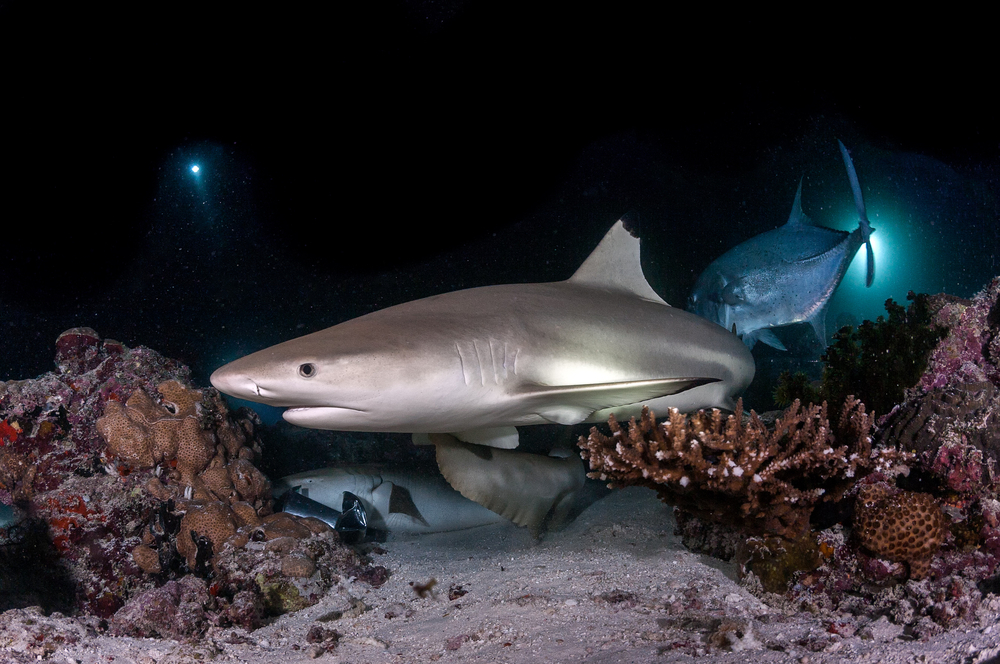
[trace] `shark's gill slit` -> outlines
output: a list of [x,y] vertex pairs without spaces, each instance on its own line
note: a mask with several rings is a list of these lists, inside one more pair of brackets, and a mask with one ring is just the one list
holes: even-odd
[[501,382],[501,373],[503,358],[500,352],[503,348],[499,347],[500,342],[490,336],[489,341],[494,383],[499,385]]
[[466,366],[465,358],[462,351],[461,345],[459,342],[455,342],[455,347],[458,354],[465,384],[468,385],[470,384],[470,375],[469,370]]
[[486,381],[484,363],[485,359],[482,355],[477,340],[473,339],[473,346],[478,364],[481,385],[485,387]]

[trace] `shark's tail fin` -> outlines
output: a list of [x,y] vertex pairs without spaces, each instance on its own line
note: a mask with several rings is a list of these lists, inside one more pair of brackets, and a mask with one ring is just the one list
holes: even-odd
[[838,140],[838,144],[846,167],[859,219],[859,223],[862,239],[866,247],[867,270],[866,279],[866,286],[870,287],[873,282],[875,269],[873,252],[870,239],[871,234],[874,230],[871,226],[868,219],[861,189],[856,171],[847,149],[842,142]]

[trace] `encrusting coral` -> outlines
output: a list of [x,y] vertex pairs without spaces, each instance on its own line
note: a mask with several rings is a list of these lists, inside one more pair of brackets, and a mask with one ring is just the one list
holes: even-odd
[[784,412],[770,430],[753,411],[745,423],[741,400],[734,415],[725,416],[718,409],[685,415],[672,408],[667,422],[657,423],[653,414],[645,407],[639,420],[632,419],[626,432],[612,416],[609,421],[611,438],[592,428],[589,437],[580,439],[581,455],[590,465],[592,478],[611,481],[610,486],[641,484],[657,489],[666,502],[707,520],[739,527],[747,533],[768,533],[795,539],[806,531],[813,508],[821,500],[839,500],[855,475],[870,464],[872,419],[861,402],[849,396],[843,405],[837,428],[829,426],[826,404],[802,407],[798,400]]
[[270,497],[270,486],[267,480],[249,461],[259,457],[260,450],[249,445],[245,429],[229,420],[211,421],[207,414],[216,410],[201,407],[202,392],[186,387],[175,379],[157,385],[157,391],[162,395],[163,405],[156,404],[143,390],[136,390],[123,405],[116,401],[108,401],[104,415],[96,421],[97,430],[108,443],[107,453],[134,469],[151,469],[157,466],[169,465],[166,476],[190,492],[190,498],[201,500],[243,501],[252,505],[262,515],[268,513],[266,504]]
[[875,554],[892,561],[907,563],[911,579],[921,580],[929,571],[931,560],[948,535],[948,521],[934,497],[929,494],[898,490],[882,484],[870,484],[859,488],[855,506],[854,531],[860,543]]

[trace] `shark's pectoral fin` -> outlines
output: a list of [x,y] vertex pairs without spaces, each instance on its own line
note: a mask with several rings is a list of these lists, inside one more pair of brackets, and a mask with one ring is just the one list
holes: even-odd
[[585,473],[581,460],[577,456],[561,459],[505,450],[482,448],[462,442],[446,434],[430,434],[431,441],[435,444],[438,464],[445,479],[464,496],[521,526],[526,526],[535,538],[549,526],[558,523],[568,512],[576,493],[584,485]]
[[564,405],[555,405],[551,407],[543,407],[537,409],[537,413],[547,421],[551,423],[565,425],[574,425],[583,422],[597,409],[593,409],[586,406],[579,407],[566,404]]
[[522,390],[521,395],[533,411],[550,422],[566,425],[578,424],[585,421],[596,411],[645,401],[682,392],[706,384],[718,381],[720,379],[704,377],[679,377],[672,378],[562,386],[547,386],[533,385]]

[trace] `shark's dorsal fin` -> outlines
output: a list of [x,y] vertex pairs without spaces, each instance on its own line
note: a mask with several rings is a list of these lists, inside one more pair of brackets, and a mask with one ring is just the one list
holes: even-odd
[[792,226],[813,225],[813,221],[806,215],[802,209],[801,202],[802,184],[803,180],[801,177],[794,200],[792,209],[786,225]]
[[600,288],[626,291],[643,299],[666,305],[647,282],[643,274],[640,261],[640,241],[624,226],[624,220],[619,220],[607,233],[599,244],[568,281]]
[[402,514],[418,522],[429,529],[430,525],[417,507],[408,489],[390,482],[391,490],[388,505],[388,514]]

